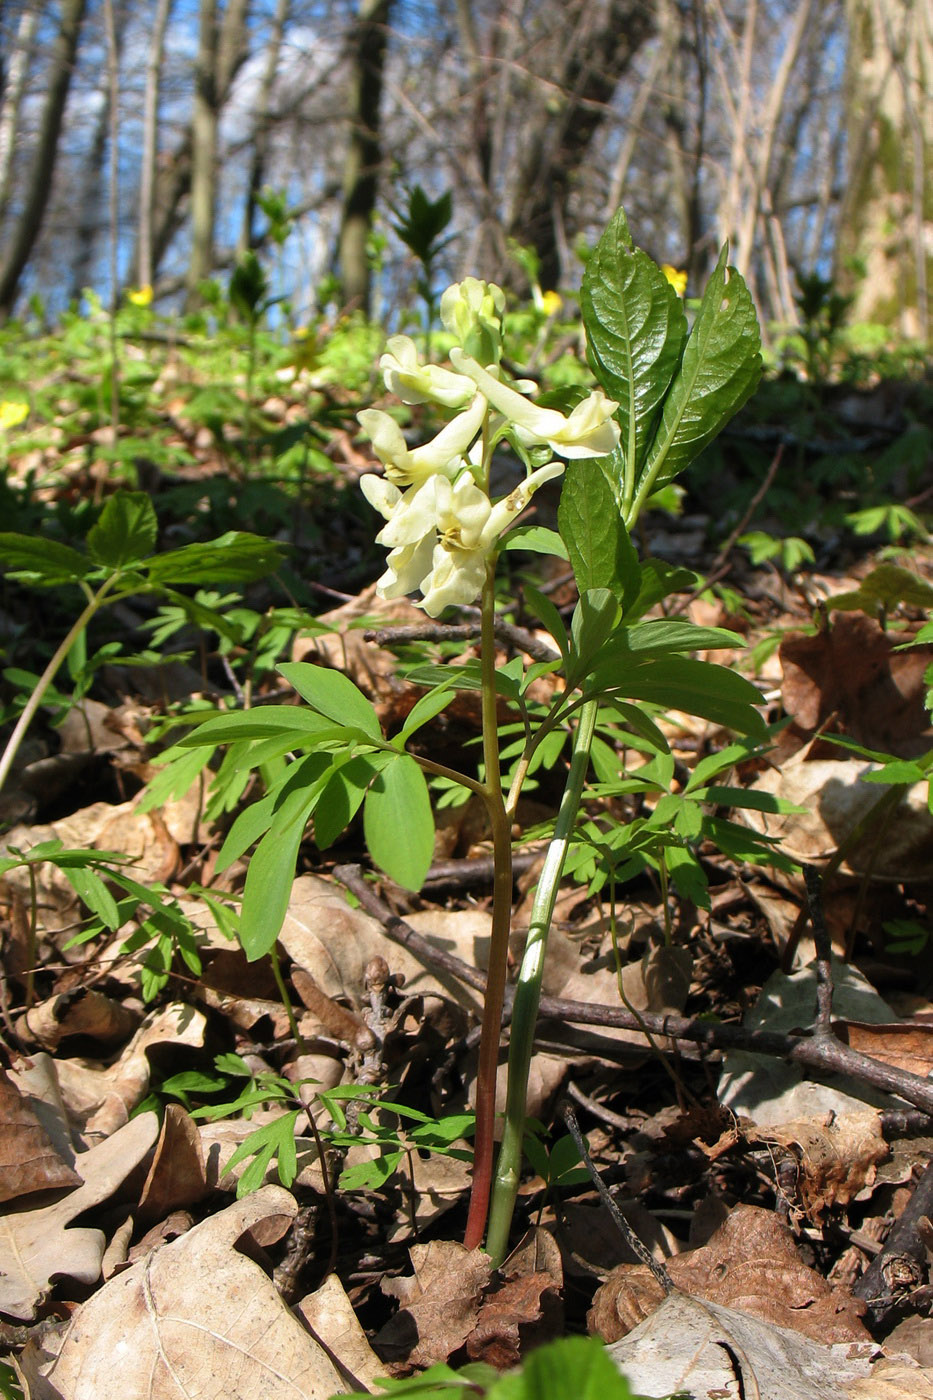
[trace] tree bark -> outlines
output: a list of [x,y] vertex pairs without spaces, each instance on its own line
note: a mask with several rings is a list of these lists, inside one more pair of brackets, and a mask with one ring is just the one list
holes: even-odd
[[15,40],[4,75],[3,98],[0,108],[0,221],[4,217],[9,201],[14,153],[27,77],[39,16],[38,8],[26,7],[21,14]]
[[245,249],[255,246],[254,222],[256,217],[257,201],[262,188],[268,156],[272,118],[271,111],[273,90],[280,56],[283,37],[292,0],[278,0],[268,40],[266,62],[258,95],[252,151],[249,171],[240,248]]
[[22,276],[39,234],[50,194],[65,106],[73,72],[81,28],[84,19],[86,0],[63,0],[58,31],[48,71],[47,95],[41,118],[36,151],[22,210],[12,234],[7,254],[0,272],[0,322],[12,313]]
[[156,165],[158,145],[158,117],[161,74],[165,48],[165,39],[173,0],[157,0],[147,60],[143,113],[143,142],[139,197],[139,217],[136,262],[136,276],[140,286],[151,285],[154,278],[153,255],[153,227]]
[[344,167],[343,204],[337,259],[344,303],[369,314],[371,302],[371,272],[367,251],[367,244],[376,203],[381,155],[380,112],[388,24],[391,11],[391,0],[361,0],[351,39],[349,114],[351,126],[349,144]]
[[626,0],[607,0],[599,5],[593,0],[566,0],[553,36],[554,65],[548,76],[546,99],[539,104],[536,118],[522,132],[523,152],[513,190],[512,210],[506,229],[508,236],[535,248],[539,259],[539,280],[543,289],[554,288],[563,280],[568,203],[575,177],[584,166],[588,146],[605,119],[618,84],[635,53],[655,28],[652,7]]
[[931,334],[929,296],[933,267],[933,112],[929,86],[933,65],[933,29],[929,21],[928,0],[848,0],[849,46],[847,103],[848,107],[849,183],[840,213],[835,275],[842,286],[854,291],[853,319],[877,322],[905,336],[927,342]]

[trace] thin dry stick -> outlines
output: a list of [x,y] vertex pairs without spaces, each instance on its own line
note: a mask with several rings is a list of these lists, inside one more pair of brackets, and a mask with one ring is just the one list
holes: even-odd
[[586,1140],[581,1131],[572,1105],[564,1101],[559,1111],[573,1139],[581,1158],[601,1198],[627,1245],[651,1271],[667,1296],[676,1291],[676,1286],[662,1263],[655,1258],[622,1215],[589,1155]]
[[821,895],[821,880],[818,870],[813,865],[804,865],[804,872],[808,903],[816,953],[816,968],[817,978],[815,1036],[823,1037],[832,1036],[832,1003],[834,987],[832,965],[832,945],[824,917]]

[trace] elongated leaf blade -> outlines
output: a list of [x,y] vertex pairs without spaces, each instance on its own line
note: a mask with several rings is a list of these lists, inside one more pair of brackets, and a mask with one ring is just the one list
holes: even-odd
[[254,709],[214,715],[198,724],[193,730],[177,739],[176,746],[180,748],[190,748],[238,742],[242,740],[294,736],[294,746],[299,747],[321,739],[322,735],[333,736],[334,728],[325,718],[294,706],[262,706]]
[[245,532],[230,531],[210,542],[193,544],[157,556],[146,563],[151,582],[171,585],[249,582],[273,572],[279,567],[283,558],[282,548],[268,539]]
[[409,755],[399,754],[376,777],[367,794],[364,805],[364,831],[368,848],[375,863],[392,879],[405,888],[415,891],[420,889],[432,861],[435,828],[426,781],[416,762]]
[[90,556],[99,563],[115,569],[139,563],[155,549],[158,528],[156,514],[150,497],[142,492],[117,491],[106,503],[97,522],[87,534],[87,544]]
[[58,541],[8,532],[0,533],[0,570],[20,576],[25,581],[45,586],[55,586],[84,579],[97,567],[76,550]]
[[617,502],[621,508],[629,494],[618,480],[620,453],[628,483],[633,484],[638,470],[647,453],[664,398],[678,367],[687,334],[686,316],[679,297],[657,265],[641,250],[634,248],[624,214],[620,209],[606,228],[586,266],[581,295],[581,305],[591,359],[596,375],[608,395],[619,402],[617,417],[623,432],[614,470]]
[[277,668],[301,696],[319,713],[341,724],[355,727],[377,740],[382,741],[382,730],[372,704],[346,675],[327,667],[303,662],[283,663]]
[[656,489],[683,471],[752,395],[761,377],[760,335],[755,308],[741,274],[727,265],[727,248],[723,249],[715,271],[708,282],[697,318],[684,352],[681,368],[665,400],[660,424],[650,451],[639,492]]
[[569,461],[562,484],[558,521],[571,563],[579,592],[597,588],[610,588],[623,604],[640,590],[640,573],[637,556],[621,517],[615,492],[595,459]]
[[706,719],[741,733],[764,738],[768,729],[755,707],[761,700],[760,694],[746,678],[717,664],[679,656],[651,655],[637,661],[631,655],[629,664],[623,664],[616,658],[596,668],[587,687],[588,693],[611,693],[623,698],[645,701]]
[[335,769],[323,788],[314,813],[314,837],[316,845],[322,850],[329,848],[350,823],[364,800],[367,788],[377,770],[372,756],[358,755]]

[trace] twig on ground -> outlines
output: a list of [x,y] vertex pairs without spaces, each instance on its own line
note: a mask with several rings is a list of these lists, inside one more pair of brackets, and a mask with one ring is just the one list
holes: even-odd
[[922,1283],[927,1271],[928,1250],[923,1238],[928,1232],[924,1224],[933,1213],[933,1161],[926,1166],[907,1205],[893,1226],[883,1248],[854,1286],[852,1293],[865,1300],[874,1325],[880,1327],[907,1301],[911,1293]]
[[[933,1082],[855,1051],[831,1033],[818,1036],[809,1031],[794,1033],[748,1029],[742,1026],[714,1023],[667,1014],[639,1011],[637,1016],[622,1008],[542,996],[538,1019],[608,1027],[691,1042],[709,1050],[744,1050],[786,1060],[823,1075],[844,1074],[899,1098],[933,1116]],[[477,991],[485,991],[485,977],[479,970],[434,945],[396,916],[362,880],[360,866],[337,866],[333,875],[359,898],[364,909],[380,921],[387,935],[430,965],[452,975]]]
[[650,1270],[667,1296],[676,1291],[676,1286],[662,1263],[656,1259],[622,1215],[589,1155],[588,1146],[579,1126],[573,1107],[565,1100],[559,1110],[596,1189],[627,1245]]
[[[364,632],[364,639],[380,646],[405,643],[422,640],[433,641],[467,640],[478,639],[480,635],[480,623],[452,624],[414,624],[368,630]],[[533,660],[546,662],[560,660],[559,653],[524,628],[497,619],[494,631],[497,639],[530,656]]]
[[815,1037],[832,1037],[832,1003],[834,987],[832,967],[832,947],[831,940],[825,921],[822,904],[820,875],[815,866],[807,864],[803,866],[808,904],[816,954],[816,969],[817,977]]

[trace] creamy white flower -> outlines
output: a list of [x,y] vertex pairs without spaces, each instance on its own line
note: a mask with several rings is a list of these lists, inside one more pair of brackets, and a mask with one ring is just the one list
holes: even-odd
[[442,295],[440,306],[440,314],[443,325],[463,345],[480,330],[489,343],[498,342],[505,308],[505,295],[501,288],[494,284],[468,277],[461,282],[449,286]]
[[419,485],[436,473],[453,476],[462,468],[464,455],[482,428],[487,408],[486,402],[481,393],[477,393],[471,406],[452,420],[433,439],[417,448],[409,449],[399,425],[389,415],[379,410],[363,409],[357,416],[361,426],[371,441],[376,454],[384,464],[389,481],[398,486]]
[[460,408],[470,403],[477,391],[477,385],[466,376],[459,375],[441,366],[421,363],[414,341],[409,336],[400,335],[389,338],[386,351],[379,361],[387,390],[406,404],[417,404],[431,401],[453,408]]
[[546,444],[556,453],[568,459],[602,455],[611,452],[619,442],[620,430],[612,416],[618,407],[617,403],[606,398],[601,390],[595,390],[566,416],[557,410],[537,405],[510,386],[503,383],[464,352],[454,347],[449,354],[456,370],[474,381],[484,396],[513,426],[519,439],[526,445]]
[[430,616],[437,616],[448,605],[473,603],[483,587],[487,559],[541,484],[561,474],[564,464],[553,461],[535,471],[510,494],[494,504],[476,484],[470,472],[465,470],[455,482],[437,473],[404,493],[377,477],[364,477],[361,482],[367,498],[388,520],[376,539],[390,548],[386,571],[376,585],[380,596],[391,598],[417,590],[423,593],[421,605]]

